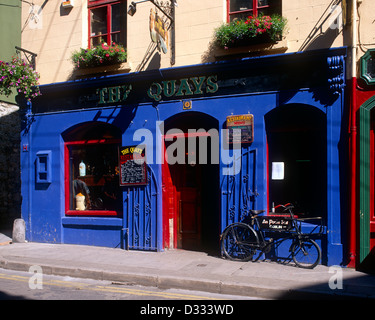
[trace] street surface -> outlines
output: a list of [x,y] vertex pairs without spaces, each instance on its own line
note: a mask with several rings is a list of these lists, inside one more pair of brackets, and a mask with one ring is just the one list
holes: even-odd
[[35,278],[34,273],[22,272],[0,269],[0,300],[213,300],[255,300],[258,298],[216,294],[204,292],[192,291],[173,289],[163,290],[153,287],[144,287],[130,284],[116,283],[108,281],[101,281],[86,279],[80,279],[68,277],[45,275],[38,279]]

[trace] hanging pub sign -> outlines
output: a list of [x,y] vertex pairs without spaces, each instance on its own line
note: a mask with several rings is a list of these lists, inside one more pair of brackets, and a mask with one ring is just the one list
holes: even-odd
[[120,178],[120,186],[132,186],[147,185],[147,167],[145,155],[145,146],[128,146],[124,147],[119,147],[119,166],[120,170],[119,174]]
[[166,54],[168,50],[168,31],[161,17],[152,9],[150,11],[150,18],[149,25],[151,40],[158,45],[158,49],[163,51],[164,54]]
[[[228,144],[240,143],[244,144],[253,142],[253,128],[254,126],[253,115],[249,114],[243,115],[232,115],[227,117],[226,121],[227,129],[228,129],[227,134],[227,140]],[[242,131],[236,131],[233,129],[239,129]]]

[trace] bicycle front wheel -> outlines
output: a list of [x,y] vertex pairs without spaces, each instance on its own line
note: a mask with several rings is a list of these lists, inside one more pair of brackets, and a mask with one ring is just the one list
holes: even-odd
[[307,239],[305,240],[296,241],[292,244],[291,251],[293,260],[298,267],[308,269],[312,269],[320,262],[321,258],[321,249],[315,241],[311,239]]
[[222,236],[222,240],[221,244],[222,254],[229,259],[235,261],[247,261],[251,260],[256,251],[259,246],[259,241],[257,236],[255,230],[248,225],[243,223],[234,223],[227,228]]

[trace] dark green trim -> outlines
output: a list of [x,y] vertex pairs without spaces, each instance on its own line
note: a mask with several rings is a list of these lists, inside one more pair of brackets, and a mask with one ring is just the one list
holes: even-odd
[[375,96],[374,96],[368,100],[360,107],[359,114],[359,145],[360,150],[359,157],[360,174],[359,183],[359,224],[359,240],[360,244],[359,249],[360,264],[370,252],[370,174],[370,133],[371,111],[375,106]]
[[361,58],[361,63],[360,61],[361,66],[360,75],[361,79],[362,79],[369,85],[374,85],[375,83],[375,78],[370,77],[368,73],[367,65],[368,61],[372,58],[375,59],[375,49],[369,49]]

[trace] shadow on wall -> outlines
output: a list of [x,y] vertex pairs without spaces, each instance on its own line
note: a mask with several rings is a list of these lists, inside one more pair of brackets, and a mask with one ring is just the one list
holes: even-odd
[[[343,13],[341,9],[341,0],[332,0],[315,25],[301,46],[298,51],[305,51],[326,48],[330,48],[336,39],[342,31],[342,26],[341,24],[343,20],[342,17]],[[323,30],[326,28],[325,32]]]
[[329,28],[324,32],[323,32],[312,38],[308,38],[305,42],[305,44],[300,48],[304,51],[313,50],[317,50],[323,48],[327,48],[332,47],[333,44],[336,38],[338,37],[339,33],[339,29],[335,28]]
[[0,179],[0,230],[8,230],[12,229],[14,219],[21,217],[21,192],[20,169],[20,116],[18,106],[10,104],[4,102],[0,102]]

